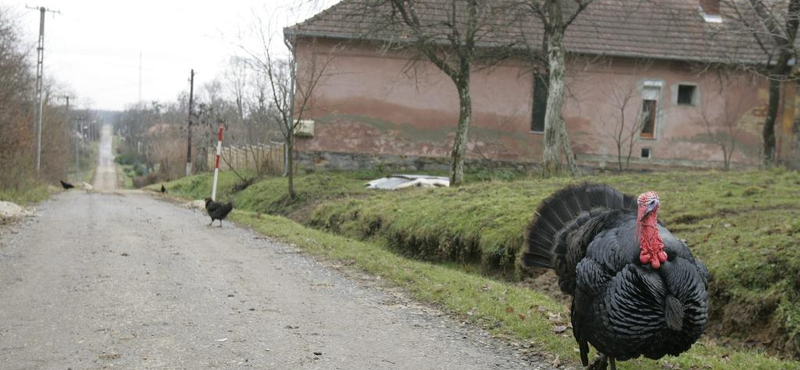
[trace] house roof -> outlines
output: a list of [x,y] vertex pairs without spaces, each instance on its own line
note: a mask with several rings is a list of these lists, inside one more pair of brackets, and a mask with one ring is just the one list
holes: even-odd
[[[569,53],[705,62],[736,63],[765,63],[769,58],[749,31],[742,28],[742,23],[730,18],[736,12],[724,3],[721,8],[723,23],[707,22],[697,0],[596,0],[566,29],[565,46]],[[343,0],[309,19],[284,30],[286,36],[398,42],[411,41],[411,33],[407,27],[396,22],[390,24],[391,8],[385,4],[364,12],[365,4],[377,0]],[[494,0],[491,5],[499,7],[506,3],[506,9],[494,12],[478,41],[478,46],[491,48],[503,45],[514,45],[522,49],[526,40],[538,50],[543,39],[543,26],[536,17],[520,16],[521,12],[507,8],[512,0]],[[423,0],[417,2],[416,9],[422,22],[435,28],[447,21],[450,0]],[[435,36],[442,42],[447,41],[442,33]],[[465,17],[461,12],[456,18]]]

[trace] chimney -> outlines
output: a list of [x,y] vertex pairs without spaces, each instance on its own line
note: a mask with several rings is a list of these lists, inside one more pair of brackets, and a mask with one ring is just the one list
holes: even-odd
[[720,10],[720,0],[699,0],[700,7],[705,14],[712,16],[717,16],[721,15]]

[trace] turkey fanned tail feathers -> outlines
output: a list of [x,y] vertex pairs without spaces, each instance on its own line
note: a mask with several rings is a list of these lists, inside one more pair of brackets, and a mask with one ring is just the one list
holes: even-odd
[[[541,203],[536,213],[536,218],[525,232],[525,244],[527,248],[522,257],[524,265],[556,269],[559,276],[574,275],[576,265],[585,253],[585,246],[589,243],[584,243],[582,250],[570,251],[566,240],[570,233],[592,221],[597,225],[598,218],[616,210],[632,211],[636,209],[636,200],[606,185],[583,183],[582,184],[569,186],[555,193]],[[560,283],[561,290],[570,295],[574,289],[574,278]],[[587,228],[581,236],[589,239],[597,232],[596,228]]]
[[583,364],[588,365],[589,343],[611,359],[625,360],[643,356],[656,359],[668,354],[677,355],[689,349],[702,333],[708,320],[707,291],[708,272],[703,264],[694,258],[687,246],[659,223],[658,227],[668,258],[658,270],[639,262],[639,246],[635,234],[637,218],[636,199],[617,191],[606,185],[584,183],[567,187],[557,192],[542,202],[531,225],[525,230],[525,251],[521,259],[526,266],[556,269],[561,290],[573,297],[571,317],[575,337],[578,343]]

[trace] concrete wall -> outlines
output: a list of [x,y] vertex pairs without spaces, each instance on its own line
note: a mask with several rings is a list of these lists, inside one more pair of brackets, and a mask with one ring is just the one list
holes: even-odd
[[[733,159],[737,165],[755,165],[759,163],[760,129],[766,102],[766,86],[763,81],[737,72],[716,70],[701,73],[680,63],[668,62],[637,63],[631,60],[610,59],[590,62],[573,57],[568,66],[568,91],[564,113],[573,146],[579,161],[589,165],[615,166],[617,150],[611,133],[622,115],[628,124],[635,121],[642,104],[643,89],[648,85],[660,85],[659,112],[654,139],[637,139],[633,149],[634,159],[640,166],[661,165],[718,166],[722,161],[722,151],[707,132],[703,116],[714,122],[721,122],[733,112],[736,127],[742,127]],[[310,109],[303,117],[315,120],[314,137],[298,139],[298,150],[310,153],[328,152],[401,157],[449,157],[459,108],[455,87],[449,78],[429,63],[410,64],[408,56],[397,52],[383,52],[371,46],[349,44],[342,46],[329,41],[300,40],[297,47],[299,80],[326,64],[325,71],[311,98]],[[469,135],[468,158],[475,160],[507,161],[528,163],[538,161],[541,155],[543,134],[531,132],[533,78],[521,61],[508,61],[490,69],[477,70],[473,73],[472,84],[474,120]],[[694,106],[676,105],[678,84],[697,84]],[[632,96],[623,115],[619,109],[620,98],[627,92]],[[637,160],[643,146],[651,150],[651,159]],[[725,136],[724,124],[713,128],[715,135]]]

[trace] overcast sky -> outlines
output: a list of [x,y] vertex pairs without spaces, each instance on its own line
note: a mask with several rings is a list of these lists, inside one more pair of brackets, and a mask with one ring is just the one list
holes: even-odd
[[[175,0],[71,0],[67,1],[43,0],[0,0],[1,4],[17,19],[27,40],[34,45],[38,36],[39,11],[26,9],[25,5],[49,7],[62,13],[53,15],[48,13],[45,20],[45,75],[67,85],[78,97],[77,105],[99,109],[122,109],[138,100],[139,72],[139,54],[142,54],[142,101],[173,101],[181,91],[188,90],[188,78],[192,68],[196,70],[195,87],[220,75],[231,55],[241,54],[239,45],[253,41],[252,31],[256,17],[261,17],[271,28],[279,40],[282,28],[300,21],[337,2],[337,0],[316,0],[312,6],[299,6],[304,0],[237,0],[219,1]],[[35,51],[31,59],[35,64]]]

